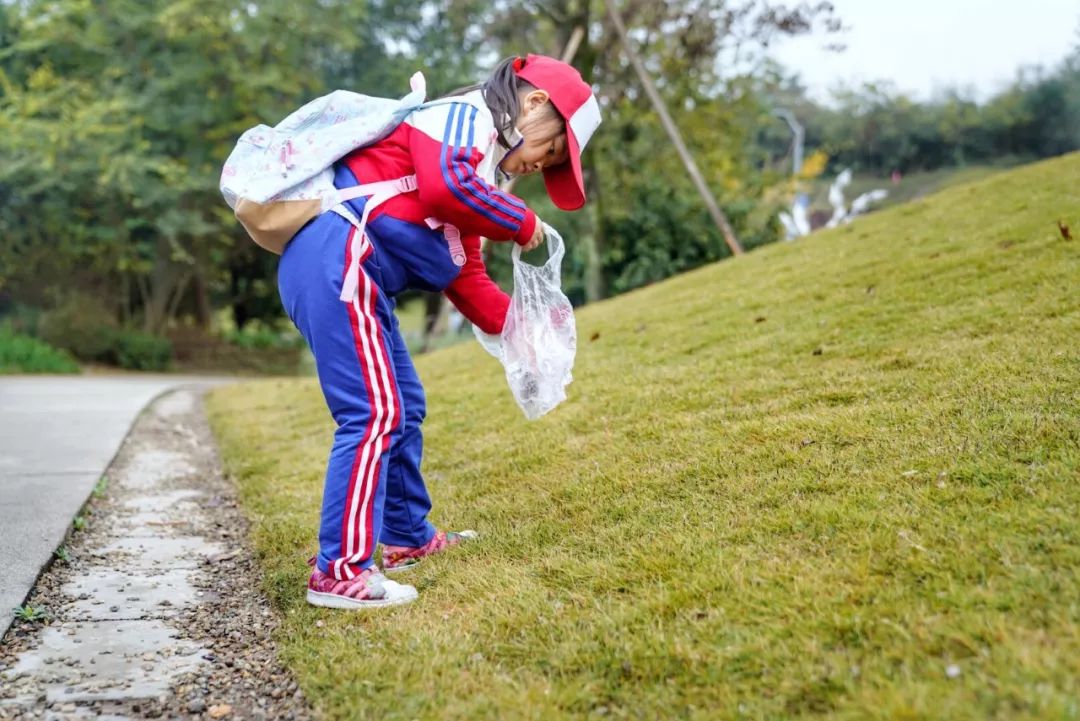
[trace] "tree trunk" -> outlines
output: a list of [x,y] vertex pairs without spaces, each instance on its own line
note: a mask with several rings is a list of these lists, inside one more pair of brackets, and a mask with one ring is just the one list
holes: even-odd
[[585,173],[585,180],[590,207],[589,211],[590,231],[585,235],[586,265],[584,281],[586,301],[590,303],[601,300],[607,296],[606,277],[604,273],[602,252],[606,244],[602,193],[595,152],[586,151],[590,162]]
[[427,352],[433,349],[434,343],[447,331],[450,306],[450,300],[442,293],[427,293],[424,297],[425,308],[424,329],[422,352]]
[[[586,302],[591,303],[607,297],[606,278],[603,265],[603,256],[606,245],[602,192],[600,183],[601,173],[597,163],[598,155],[595,151],[596,146],[592,145],[586,148],[583,166],[588,201],[587,212],[589,231],[584,234],[585,264],[584,285]],[[565,39],[567,50],[573,48],[573,52],[563,56],[564,61],[572,63],[581,73],[586,83],[592,83],[598,52],[596,46],[589,41],[587,32],[582,30],[590,25],[590,1],[584,0],[577,4],[572,23],[573,30]]]
[[249,315],[247,305],[241,293],[242,270],[235,262],[230,268],[230,303],[233,315],[233,320],[237,330],[242,330],[249,319]]
[[209,331],[211,326],[212,318],[212,310],[207,286],[202,274],[197,268],[192,277],[196,322],[199,328],[205,331]]
[[656,89],[650,76],[629,40],[625,27],[614,5],[614,0],[604,0],[609,16],[623,47],[651,102],[682,161],[687,172],[697,188],[711,216],[723,235],[726,243],[734,255],[741,255],[744,251],[737,239],[731,226],[712,194],[684,142],[662,99]]
[[171,260],[172,249],[168,240],[160,237],[155,244],[154,264],[149,281],[149,294],[144,306],[144,330],[149,333],[158,334],[163,331],[168,321],[172,297],[183,277],[188,271]]

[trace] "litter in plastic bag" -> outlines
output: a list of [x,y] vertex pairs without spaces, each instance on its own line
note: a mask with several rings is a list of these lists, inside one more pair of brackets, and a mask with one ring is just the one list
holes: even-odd
[[534,266],[521,260],[521,248],[515,244],[512,253],[514,288],[501,335],[485,334],[474,326],[474,333],[485,349],[502,363],[512,395],[528,419],[535,420],[553,409],[566,398],[565,386],[572,382],[572,371],[576,350],[576,329],[572,306],[561,290],[561,264],[565,251],[563,240],[556,230],[544,223],[543,227],[549,253],[549,259],[541,266]]

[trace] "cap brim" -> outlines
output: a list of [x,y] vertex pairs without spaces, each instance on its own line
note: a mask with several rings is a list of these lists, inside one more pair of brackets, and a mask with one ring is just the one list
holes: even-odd
[[543,171],[546,189],[550,198],[559,209],[570,211],[577,210],[584,206],[586,199],[583,178],[579,146],[576,138],[572,132],[567,132],[568,156],[568,161],[559,165],[548,168]]

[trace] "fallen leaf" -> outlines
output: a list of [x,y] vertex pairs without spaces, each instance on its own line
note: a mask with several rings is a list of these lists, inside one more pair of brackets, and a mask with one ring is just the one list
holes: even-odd
[[1063,239],[1068,240],[1073,240],[1069,226],[1060,220],[1058,220],[1057,223],[1059,231]]
[[808,446],[816,443],[816,441],[812,439],[804,439],[800,442],[802,447],[806,447]]
[[590,337],[590,341],[595,341],[599,339],[600,337],[600,333],[598,332],[594,332]]

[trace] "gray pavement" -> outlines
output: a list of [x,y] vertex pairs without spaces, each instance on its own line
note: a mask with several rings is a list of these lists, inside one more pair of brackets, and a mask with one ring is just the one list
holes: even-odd
[[116,453],[140,411],[159,394],[181,387],[202,388],[228,381],[223,379],[160,375],[95,376],[0,376],[0,635],[5,633],[13,619],[12,609],[22,604],[42,569],[65,536],[66,531]]

